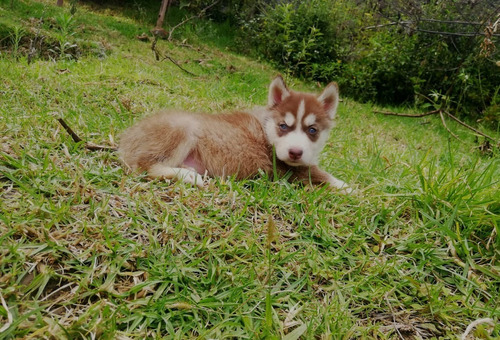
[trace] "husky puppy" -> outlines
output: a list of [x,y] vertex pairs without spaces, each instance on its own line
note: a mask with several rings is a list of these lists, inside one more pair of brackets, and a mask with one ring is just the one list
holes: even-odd
[[351,192],[344,182],[318,168],[318,157],[328,138],[336,113],[339,100],[338,87],[336,83],[330,83],[319,96],[289,90],[281,76],[277,76],[270,84],[267,107],[258,108],[250,112],[236,112],[228,114],[199,114],[175,110],[161,112],[143,119],[125,131],[122,135],[118,151],[123,162],[134,171],[147,171],[149,177],[181,180],[202,187],[204,182],[202,175],[215,176],[233,176],[237,179],[251,178],[259,174],[259,169],[270,176],[275,170],[281,175],[290,174],[290,179],[313,184],[326,184],[346,192]]

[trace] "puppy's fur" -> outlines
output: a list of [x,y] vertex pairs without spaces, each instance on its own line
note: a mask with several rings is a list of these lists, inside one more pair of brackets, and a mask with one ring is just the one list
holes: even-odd
[[280,175],[291,173],[290,179],[315,184],[328,184],[336,188],[349,192],[346,184],[318,168],[318,157],[326,142],[333,124],[339,100],[337,83],[330,83],[319,96],[292,91],[287,88],[281,76],[277,76],[269,86],[268,106],[255,109],[251,112],[237,112],[229,114],[200,114],[178,111],[164,111],[146,118],[125,131],[121,137],[119,152],[121,159],[133,170],[147,171],[150,177],[182,180],[200,186],[204,185],[202,175],[215,176],[234,176],[238,179],[254,177],[259,173],[259,169],[268,174],[273,174],[273,147],[276,153],[276,169]]

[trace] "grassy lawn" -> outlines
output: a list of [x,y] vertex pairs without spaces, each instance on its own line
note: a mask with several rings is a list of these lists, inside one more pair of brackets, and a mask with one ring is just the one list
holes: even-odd
[[[374,107],[344,98],[339,108],[338,121],[320,161],[324,169],[358,188],[360,194],[347,196],[318,187],[312,188],[264,178],[242,181],[216,179],[203,191],[185,184],[146,179],[143,175],[126,174],[114,152],[86,150],[81,144],[75,144],[56,120],[61,117],[84,139],[102,145],[115,145],[124,129],[143,116],[162,108],[176,108],[213,113],[265,104],[274,68],[221,48],[226,38],[211,23],[190,23],[178,29],[176,42],[158,41],[158,49],[175,60],[194,77],[167,60],[156,60],[149,43],[135,38],[150,29],[144,19],[154,17],[146,7],[123,13],[110,8],[79,6],[74,18],[69,15],[69,7],[56,8],[52,1],[0,0],[0,338],[195,339],[350,339],[354,338],[405,339],[436,338],[457,339],[474,320],[489,318],[492,322],[477,325],[469,338],[491,339],[500,337],[500,216],[500,161],[498,150],[481,154],[475,136],[450,120],[447,125],[462,141],[452,138],[436,117],[416,119],[374,115]],[[296,90],[319,91],[317,86],[288,77],[287,82]],[[35,48],[34,57],[28,57],[31,40]],[[499,132],[483,130],[499,139]]]

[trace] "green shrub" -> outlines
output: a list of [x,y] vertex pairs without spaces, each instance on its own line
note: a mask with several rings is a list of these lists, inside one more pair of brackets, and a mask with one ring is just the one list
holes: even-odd
[[250,20],[240,20],[243,44],[245,48],[250,43],[260,56],[291,73],[294,75],[324,81],[329,81],[340,71],[338,61],[346,58],[350,50],[349,40],[353,34],[354,25],[349,18],[352,7],[349,2],[339,1],[334,4],[329,1],[319,0],[281,2],[264,6],[260,14]]
[[365,43],[359,45],[354,57],[346,66],[340,76],[340,82],[346,94],[357,98],[363,101],[375,101],[383,103],[401,103],[413,100],[414,94],[414,82],[418,84],[419,75],[414,73],[416,63],[412,56],[412,50],[415,45],[414,39],[401,40],[397,39],[391,34],[383,33],[368,38]]
[[[476,6],[453,1],[449,3],[407,4],[389,1],[383,6],[378,2],[357,3],[351,0],[328,1],[324,0],[270,2],[248,11],[241,11],[240,22],[240,51],[254,53],[295,76],[326,82],[335,80],[340,83],[343,93],[363,101],[372,101],[386,104],[419,103],[428,102],[430,93],[437,93],[442,98],[447,98],[448,108],[457,114],[493,124],[498,124],[497,103],[493,100],[499,94],[500,70],[496,63],[500,58],[500,49],[494,47],[496,36],[490,37],[493,45],[485,55],[482,43],[485,36],[477,35],[479,25],[456,24],[456,19],[483,22],[491,10],[486,2]],[[435,18],[439,21],[420,21],[422,18]],[[402,24],[390,24],[391,17]],[[364,29],[370,26],[377,29]],[[441,35],[434,32],[446,32]]]

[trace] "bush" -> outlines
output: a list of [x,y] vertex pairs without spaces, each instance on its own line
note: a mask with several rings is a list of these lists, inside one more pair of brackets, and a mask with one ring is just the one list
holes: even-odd
[[[303,1],[281,2],[275,5],[265,5],[259,15],[248,21],[242,19],[241,24],[242,39],[244,43],[239,46],[248,46],[248,41],[260,56],[283,68],[294,75],[324,81],[339,71],[338,61],[345,58],[350,48],[349,40],[353,36],[352,32],[355,26],[347,17],[350,9],[339,5],[345,2],[333,2],[321,0]],[[342,25],[335,24],[342,21]]]
[[[245,15],[234,14],[240,19],[240,50],[254,53],[295,76],[326,82],[334,80],[339,82],[344,93],[359,100],[380,102],[385,104],[420,103],[431,100],[430,94],[434,93],[436,98],[446,99],[446,105],[457,113],[497,124],[498,116],[495,112],[500,83],[500,69],[495,62],[500,59],[500,50],[493,47],[496,37],[490,36],[489,50],[484,53],[485,36],[473,35],[483,28],[477,25],[466,25],[456,20],[465,18],[469,21],[485,22],[487,17],[494,18],[492,4],[487,0],[478,5],[468,4],[458,0],[445,3],[401,3],[394,1],[357,2],[350,0],[339,0],[334,2],[323,0],[270,2],[252,7],[252,11],[239,11]],[[388,22],[392,16],[396,22]],[[377,29],[366,29],[369,25]],[[421,18],[437,19],[426,21]],[[431,32],[446,32],[438,34]]]
[[356,53],[350,62],[347,62],[342,74],[340,81],[345,93],[358,99],[364,101],[375,101],[383,103],[395,103],[399,104],[413,100],[414,96],[414,83],[418,84],[418,75],[412,74],[416,63],[412,55],[413,46],[415,46],[414,39],[409,39],[405,40],[395,39],[393,35],[386,33],[375,35],[367,39],[363,45],[358,45]]

